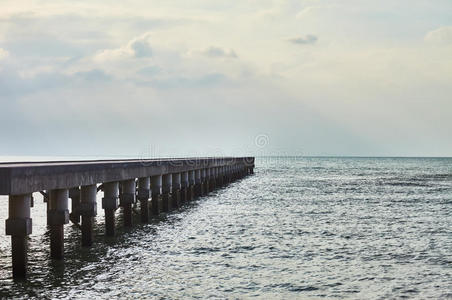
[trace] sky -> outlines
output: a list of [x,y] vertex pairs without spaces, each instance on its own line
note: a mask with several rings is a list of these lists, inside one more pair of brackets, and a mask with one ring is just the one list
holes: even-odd
[[253,0],[225,1],[211,0],[59,1],[0,0],[0,155],[117,156],[149,157],[164,156],[269,155],[417,156],[452,156],[452,0],[298,0]]

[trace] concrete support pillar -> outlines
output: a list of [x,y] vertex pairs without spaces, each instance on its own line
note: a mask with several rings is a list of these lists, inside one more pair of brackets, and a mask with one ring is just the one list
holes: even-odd
[[70,220],[75,224],[79,224],[80,222],[80,214],[79,210],[80,200],[80,187],[77,187],[69,189],[69,198],[71,198],[71,212],[69,216]]
[[136,199],[136,186],[135,179],[128,179],[130,180],[121,181],[120,205],[123,209],[124,226],[127,227],[131,227],[132,225],[132,205],[135,203]]
[[159,198],[161,194],[162,186],[162,175],[151,176],[151,198],[152,196],[151,205],[152,214],[155,215],[159,215],[160,210],[159,203]]
[[181,201],[182,203],[186,202],[188,197],[188,193],[189,181],[188,172],[182,172],[181,175]]
[[196,171],[192,170],[188,172],[189,176],[189,185],[188,196],[188,200],[190,201],[194,199],[194,193],[195,195],[194,189],[195,191],[195,172]]
[[6,235],[11,235],[12,255],[12,266],[13,278],[18,279],[26,277],[27,271],[27,265],[28,239],[28,235],[32,233],[32,221],[30,216],[31,200],[31,194],[24,195],[9,195],[8,212],[8,218],[6,221]]
[[219,167],[218,168],[218,174],[219,182],[219,186],[223,186],[224,185],[224,181],[223,166]]
[[212,191],[216,189],[216,185],[215,172],[215,168],[209,168],[210,177],[210,181],[209,188],[210,186],[210,191]]
[[105,212],[105,232],[106,236],[115,236],[115,212],[120,204],[118,200],[119,196],[119,182],[108,182],[103,184],[104,197],[102,200],[102,207]]
[[47,216],[47,224],[49,225],[50,235],[50,257],[54,259],[62,259],[64,255],[64,224],[67,224],[69,221],[69,212],[68,207],[69,189],[57,189],[55,190],[49,190],[49,198]]
[[196,169],[198,170],[195,170],[195,197],[198,197],[202,195],[201,175],[201,171],[200,169]]
[[227,165],[228,166],[224,166],[224,178],[225,184],[228,184],[230,182],[229,173],[229,166]]
[[210,188],[210,170],[211,169],[207,168],[205,170],[205,179],[204,183],[205,187],[205,193],[207,194],[211,191]]
[[205,195],[207,194],[206,187],[206,169],[204,168],[202,169],[201,170],[201,195]]
[[81,200],[79,208],[81,216],[82,221],[81,225],[82,235],[82,247],[90,247],[93,242],[93,230],[94,218],[97,214],[97,206],[96,201],[97,187],[94,183],[94,185],[82,186],[80,191],[80,200]]
[[181,195],[181,173],[173,173],[172,176],[172,207],[175,208],[179,208],[181,200],[180,201]]
[[171,202],[170,195],[172,187],[172,175],[170,174],[164,174],[162,177],[162,209],[165,213],[170,211],[170,200]]
[[220,183],[219,174],[219,169],[220,168],[216,167],[214,169],[215,178],[215,182],[216,188],[217,188],[221,187]]
[[142,178],[139,178],[138,182],[138,186],[137,197],[140,202],[141,218],[141,222],[144,223],[148,223],[149,221],[149,209],[150,187],[150,177],[146,177]]

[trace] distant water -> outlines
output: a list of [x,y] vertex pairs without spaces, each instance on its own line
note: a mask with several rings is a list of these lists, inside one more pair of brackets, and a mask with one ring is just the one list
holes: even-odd
[[[359,158],[261,158],[256,161],[256,174],[221,189],[147,225],[138,225],[127,231],[121,229],[115,239],[106,240],[103,235],[103,212],[99,208],[96,243],[90,250],[79,247],[80,233],[72,224],[65,227],[66,259],[64,263],[49,261],[49,242],[45,224],[45,205],[37,194],[32,214],[34,227],[30,242],[30,280],[25,283],[13,283],[11,279],[10,238],[0,234],[0,296],[9,297],[61,298],[113,298],[121,296],[155,298],[208,298],[316,299],[323,298],[373,299],[409,298],[420,299],[452,299],[452,159]],[[6,197],[0,196],[0,232],[4,233],[4,220],[8,214]]]

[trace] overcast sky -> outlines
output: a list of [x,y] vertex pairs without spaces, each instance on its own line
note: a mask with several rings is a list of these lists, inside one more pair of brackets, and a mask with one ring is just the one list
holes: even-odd
[[287,155],[441,156],[452,156],[452,0],[446,0],[368,0],[250,0],[230,1],[208,0],[100,1],[37,1],[1,0],[0,5],[0,155],[44,155],[165,156],[262,154]]

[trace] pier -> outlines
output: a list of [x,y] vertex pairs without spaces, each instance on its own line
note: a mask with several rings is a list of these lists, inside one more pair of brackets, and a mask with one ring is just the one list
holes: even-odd
[[28,248],[28,237],[32,232],[32,221],[33,193],[41,193],[47,203],[47,223],[50,236],[50,258],[58,260],[64,259],[64,225],[71,222],[79,225],[81,232],[81,246],[90,247],[93,243],[93,226],[97,212],[96,194],[103,191],[102,208],[105,212],[105,235],[115,236],[115,216],[117,208],[121,208],[125,227],[133,226],[132,212],[135,206],[140,209],[140,221],[146,224],[152,217],[180,208],[183,203],[191,201],[231,182],[253,173],[254,169],[254,157],[224,157],[220,158],[198,158],[176,159],[70,161],[44,162],[26,162],[0,163],[0,195],[8,195],[8,218],[6,222],[6,235],[11,236],[12,258],[12,274],[15,279],[25,278],[27,274]]

